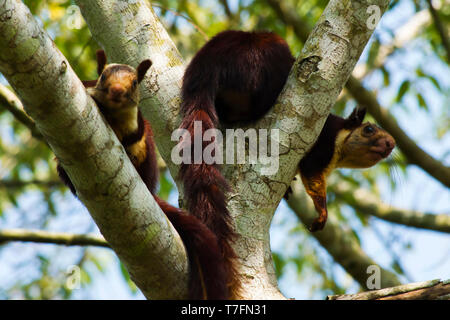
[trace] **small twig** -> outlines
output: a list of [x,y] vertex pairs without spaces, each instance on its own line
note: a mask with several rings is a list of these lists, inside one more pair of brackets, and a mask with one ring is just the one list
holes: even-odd
[[38,243],[57,244],[69,246],[97,246],[109,248],[109,245],[103,237],[97,235],[79,234],[74,234],[58,232],[51,232],[40,230],[12,229],[4,229],[0,231],[0,245],[3,242],[16,241],[33,242]]

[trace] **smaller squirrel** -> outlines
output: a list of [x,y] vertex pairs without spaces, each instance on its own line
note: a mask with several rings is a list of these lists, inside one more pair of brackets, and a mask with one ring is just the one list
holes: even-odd
[[348,118],[344,118],[331,114],[329,115],[319,136],[317,141],[310,150],[302,159],[299,164],[300,175],[306,191],[313,201],[315,208],[319,215],[314,221],[310,228],[312,232],[324,229],[327,217],[326,180],[333,169],[338,168],[369,168],[388,156],[395,146],[395,140],[391,135],[381,128],[374,124],[362,122],[366,112],[366,108],[355,108]]
[[[103,49],[97,52],[98,73],[100,77],[96,80],[83,81],[85,87],[121,143],[134,166],[153,197],[179,234],[185,245],[191,265],[189,289],[189,299],[229,299],[228,285],[230,276],[224,266],[224,260],[216,235],[202,222],[194,216],[178,208],[172,206],[157,196],[156,191],[159,174],[152,131],[150,125],[143,117],[138,109],[139,99],[138,85],[143,79],[145,74],[152,64],[150,60],[143,60],[136,69],[124,64],[106,64],[107,59]],[[57,167],[59,176],[76,197],[76,190],[59,161]]]

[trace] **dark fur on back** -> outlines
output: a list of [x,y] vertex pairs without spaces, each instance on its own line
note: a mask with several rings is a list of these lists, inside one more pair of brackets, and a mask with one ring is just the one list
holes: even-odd
[[[226,31],[217,35],[204,45],[194,57],[187,68],[183,79],[181,111],[183,118],[180,128],[188,130],[192,141],[194,134],[194,121],[202,122],[202,134],[209,129],[218,127],[219,122],[225,126],[243,122],[255,121],[265,115],[275,102],[285,84],[294,61],[287,44],[281,37],[269,32]],[[316,209],[321,211],[320,230],[326,224],[326,176],[335,167],[364,168],[372,166],[391,152],[395,142],[389,134],[374,127],[363,130],[362,121],[366,111],[362,109],[357,109],[346,119],[330,114],[317,142],[299,164],[303,183],[308,185],[307,189],[311,197],[315,199]],[[234,254],[231,243],[235,236],[230,215],[226,205],[226,192],[230,190],[228,183],[221,173],[217,164],[181,164],[180,175],[184,185],[184,191],[187,207],[211,228],[218,237],[229,266],[231,279],[236,278],[233,262]],[[335,147],[336,140],[345,134],[347,130],[355,134],[348,140],[339,141],[339,151]],[[335,154],[337,160],[330,165]],[[209,142],[203,142],[203,150]],[[192,142],[186,141],[187,147]]]
[[[274,33],[264,32],[225,31],[212,38],[195,56],[187,68],[183,79],[181,111],[184,117],[180,128],[187,129],[193,138],[193,121],[202,121],[202,133],[211,128],[217,128],[219,122],[230,123],[237,121],[252,121],[261,117],[271,108],[284,85],[294,60],[285,41]],[[184,185],[184,191],[187,207],[211,228],[218,237],[227,263],[231,286],[237,288],[235,268],[233,262],[235,255],[230,243],[235,236],[232,226],[230,214],[227,208],[225,192],[229,191],[229,185],[221,173],[217,164],[181,164],[180,175]],[[204,141],[203,148],[208,144]]]

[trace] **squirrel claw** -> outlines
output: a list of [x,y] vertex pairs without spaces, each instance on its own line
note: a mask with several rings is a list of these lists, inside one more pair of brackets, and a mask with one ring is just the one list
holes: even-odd
[[322,230],[325,226],[326,222],[326,219],[324,222],[322,219],[318,218],[316,218],[313,222],[309,229],[310,232],[314,232]]

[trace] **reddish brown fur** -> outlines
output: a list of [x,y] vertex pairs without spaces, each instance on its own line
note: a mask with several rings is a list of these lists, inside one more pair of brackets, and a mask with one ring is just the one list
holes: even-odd
[[[235,124],[240,121],[253,121],[259,119],[272,107],[285,84],[294,60],[285,41],[273,33],[261,32],[225,31],[215,36],[196,54],[187,68],[183,80],[181,110],[183,114],[183,120],[180,127],[188,130],[193,138],[193,121],[201,121],[203,129],[217,128],[219,121],[223,124]],[[182,164],[180,174],[184,184],[184,191],[188,208],[210,227],[219,237],[225,255],[230,254],[229,265],[231,278],[237,278],[231,262],[234,256],[230,243],[234,236],[230,215],[227,209],[225,192],[229,191],[229,186],[216,164],[209,165],[204,164]],[[329,166],[335,151],[335,141],[338,131],[345,129],[351,129],[361,136],[356,128],[360,128],[365,111],[356,111],[347,120],[333,115],[328,116],[327,122],[316,145],[300,164],[300,169],[303,174],[302,179],[306,186],[311,197],[315,198],[315,204],[320,215],[312,229],[321,229],[326,221],[326,175],[325,171]],[[390,135],[378,128],[385,138],[364,140],[365,146],[360,145],[358,150],[355,138],[353,147],[344,144],[341,154],[343,158],[332,169],[340,165],[347,166],[346,159],[357,167],[371,166],[390,153],[395,143]],[[373,143],[377,146],[371,146],[372,150],[378,150],[379,157],[367,147]]]
[[[285,41],[275,34],[264,32],[252,33],[237,31],[227,31],[214,36],[194,57],[186,70],[183,81],[181,110],[183,114],[183,120],[180,127],[188,130],[193,138],[193,121],[201,121],[203,132],[211,128],[217,128],[219,121],[229,123],[240,121],[252,121],[264,115],[274,103],[285,82],[291,66],[294,60]],[[226,260],[230,282],[233,291],[238,290],[237,276],[234,261],[235,255],[231,243],[235,236],[229,211],[227,210],[225,193],[230,189],[217,164],[203,164],[182,164],[180,174],[184,187],[184,191],[187,207],[211,228],[218,237]],[[235,105],[236,100],[240,105]],[[207,145],[204,141],[203,148]]]
[[[196,217],[167,203],[156,195],[159,171],[157,166],[153,134],[149,123],[145,120],[137,109],[138,96],[136,92],[137,86],[132,83],[137,79],[139,83],[144,77],[146,71],[151,65],[151,61],[145,61],[140,64],[136,71],[127,65],[115,65],[105,68],[106,58],[102,53],[97,54],[99,71],[102,75],[97,82],[88,81],[84,83],[89,87],[95,85],[90,91],[99,108],[115,132],[140,176],[162,210],[176,229],[184,243],[189,257],[191,268],[189,291],[189,298],[194,299],[206,298],[211,299],[225,299],[229,297],[225,265],[216,235],[203,223]],[[76,196],[76,190],[61,165],[57,164],[58,172],[63,180]],[[119,93],[113,93],[115,101],[111,101],[110,91],[116,85]],[[132,132],[129,128],[135,128]],[[135,103],[131,105],[130,100]],[[133,123],[122,123],[128,121]]]

